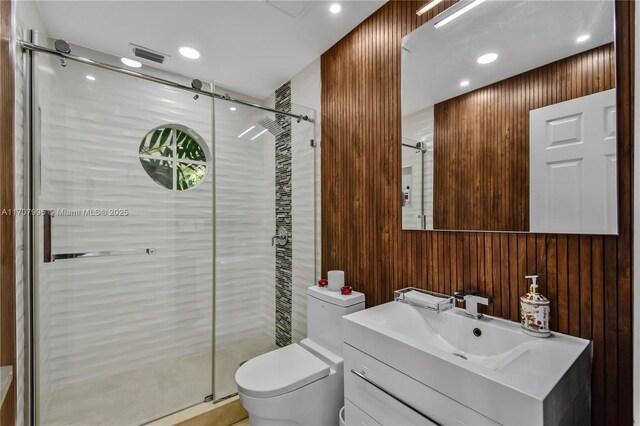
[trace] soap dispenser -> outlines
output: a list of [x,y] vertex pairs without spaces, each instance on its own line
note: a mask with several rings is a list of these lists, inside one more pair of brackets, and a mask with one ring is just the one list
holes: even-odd
[[522,330],[525,334],[536,337],[549,337],[551,333],[549,328],[550,306],[549,300],[544,296],[537,292],[538,286],[537,281],[538,275],[529,275],[524,277],[531,282],[528,292],[520,298],[521,312],[521,324]]

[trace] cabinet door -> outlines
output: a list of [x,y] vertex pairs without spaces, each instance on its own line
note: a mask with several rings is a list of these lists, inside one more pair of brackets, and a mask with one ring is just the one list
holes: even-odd
[[385,425],[469,425],[477,426],[498,424],[485,416],[458,402],[345,343],[344,350],[344,367],[345,397],[378,423]]
[[353,408],[349,410],[348,406],[345,412],[347,425],[360,426],[382,425],[389,426],[403,425],[440,426],[411,408],[400,400],[390,396],[377,388],[365,382],[354,397],[362,407],[362,411],[352,403]]
[[349,400],[345,400],[345,425],[348,426],[382,426]]

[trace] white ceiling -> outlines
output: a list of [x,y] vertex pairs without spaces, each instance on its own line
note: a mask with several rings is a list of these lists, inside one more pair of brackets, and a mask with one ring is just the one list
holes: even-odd
[[[361,0],[341,1],[342,13],[335,15],[329,12],[330,1],[244,1],[240,0],[214,1],[95,1],[91,0],[77,1],[38,0],[37,3],[49,35],[76,44],[119,56],[129,56],[129,44],[134,43],[171,56],[164,69],[204,80],[215,80],[219,83],[260,99],[265,99],[278,87],[313,61],[382,5],[387,0]],[[178,48],[184,45],[195,47],[203,53],[199,60],[189,60],[178,54]]]
[[[402,112],[404,116],[448,99],[552,62],[613,41],[614,21],[613,0],[538,0],[514,1],[491,0],[485,2],[438,29],[434,27],[448,12],[426,23],[405,38],[402,45],[412,53],[402,50]],[[492,64],[480,65],[475,61],[479,56],[492,51],[500,56]],[[583,34],[590,34],[591,38],[583,43],[577,43],[576,38]],[[462,88],[459,81],[470,80],[469,86]]]

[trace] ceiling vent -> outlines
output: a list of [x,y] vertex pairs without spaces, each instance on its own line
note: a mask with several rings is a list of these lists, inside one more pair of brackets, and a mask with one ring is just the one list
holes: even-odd
[[303,15],[312,3],[310,1],[306,1],[298,0],[300,1],[280,0],[267,0],[267,3],[277,9],[295,19],[297,19]]
[[151,63],[163,65],[167,63],[170,58],[170,56],[153,50],[148,48],[133,44],[129,44],[130,51],[135,57]]

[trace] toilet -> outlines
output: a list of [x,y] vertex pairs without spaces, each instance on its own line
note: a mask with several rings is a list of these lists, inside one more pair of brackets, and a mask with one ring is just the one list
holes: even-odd
[[313,286],[307,289],[307,338],[301,341],[256,357],[243,364],[237,371],[235,377],[241,402],[249,414],[251,426],[274,425],[337,425],[339,412],[343,404],[342,316],[364,309],[364,294],[356,292],[346,295],[320,287]]

